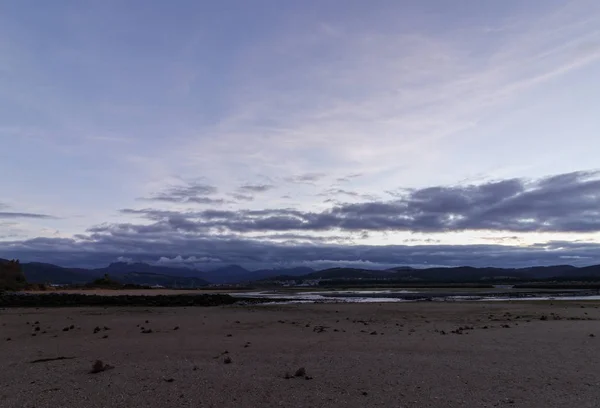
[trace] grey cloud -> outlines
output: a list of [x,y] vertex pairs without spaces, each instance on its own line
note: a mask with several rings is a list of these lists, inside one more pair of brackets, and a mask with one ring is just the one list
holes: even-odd
[[[355,204],[340,204],[326,211],[312,212],[290,208],[234,211],[214,209],[182,212],[157,209],[125,209],[120,212],[151,220],[150,224],[123,223],[98,225],[72,239],[40,238],[24,241],[0,242],[0,254],[27,259],[78,264],[111,261],[122,255],[138,260],[157,260],[160,256],[215,257],[226,263],[237,263],[259,267],[276,263],[327,262],[331,263],[366,262],[377,264],[512,266],[543,265],[568,262],[583,264],[600,262],[600,244],[580,242],[555,242],[526,246],[516,245],[512,239],[502,240],[502,244],[451,246],[429,241],[432,245],[386,246],[348,245],[349,241],[337,243],[334,236],[331,241],[319,236],[318,232],[336,230],[351,237],[375,231],[400,231],[431,232],[470,230],[486,230],[528,232],[538,231],[585,232],[600,231],[600,181],[596,172],[579,172],[534,180],[514,179],[462,186],[438,187],[410,190],[390,201],[374,201]],[[256,238],[246,235],[259,233]]]
[[319,243],[278,243],[231,237],[217,237],[206,235],[188,236],[171,232],[147,231],[143,233],[132,231],[115,231],[111,233],[94,234],[76,239],[52,238],[38,238],[26,241],[0,242],[0,254],[11,257],[18,257],[25,261],[46,261],[68,266],[102,266],[123,255],[136,261],[155,262],[162,257],[174,258],[174,256],[219,259],[224,263],[234,263],[257,268],[279,265],[295,265],[313,263],[340,265],[357,262],[364,262],[374,267],[389,265],[414,265],[429,266],[436,265],[457,266],[462,265],[485,266],[520,267],[535,265],[563,264],[567,258],[571,264],[586,265],[600,262],[600,244],[571,242],[553,242],[528,246],[490,245],[403,245],[375,246]]
[[438,187],[410,190],[403,196],[391,201],[373,201],[350,204],[340,204],[322,212],[309,212],[292,209],[269,209],[257,211],[221,211],[211,210],[198,212],[169,214],[156,210],[142,210],[138,213],[152,220],[166,220],[168,216],[176,215],[185,218],[190,231],[193,227],[198,231],[214,228],[237,233],[304,230],[317,231],[331,230],[360,231],[392,231],[437,232],[473,230],[483,230],[525,232],[600,232],[600,181],[593,172],[579,172],[530,181],[518,179],[513,179],[466,186]]
[[252,201],[254,200],[254,196],[248,194],[234,193],[229,194],[235,199],[239,201]]
[[33,213],[19,212],[0,212],[0,219],[15,219],[19,218],[38,219],[56,219],[56,217],[50,215],[44,214]]
[[355,178],[361,177],[362,175],[362,173],[354,173],[341,177],[337,178],[336,181],[341,183],[346,182],[348,182]]
[[327,175],[324,173],[319,173],[315,172],[313,173],[306,173],[301,175],[297,175],[284,179],[288,182],[299,184],[313,184],[317,181],[325,177]]
[[191,183],[186,186],[173,186],[168,188],[163,191],[146,198],[142,198],[142,200],[177,203],[185,203],[206,204],[219,205],[227,203],[227,200],[220,198],[207,197],[217,193],[218,191],[217,187],[210,185],[199,183]]
[[353,191],[337,188],[331,188],[320,194],[318,195],[323,196],[331,196],[342,195],[351,197],[356,198],[371,200],[374,200],[374,197],[372,195],[359,193],[360,192]]
[[220,205],[225,204],[231,202],[229,201],[221,198],[199,197],[194,197],[187,199],[187,203],[205,204]]
[[239,187],[238,190],[248,193],[260,193],[265,192],[271,190],[275,188],[275,186],[270,184],[247,184]]

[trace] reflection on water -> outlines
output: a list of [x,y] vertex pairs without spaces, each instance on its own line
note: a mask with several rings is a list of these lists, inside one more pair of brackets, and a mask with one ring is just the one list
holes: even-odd
[[495,292],[479,291],[469,292],[452,290],[435,292],[427,290],[337,290],[335,291],[307,291],[303,292],[283,291],[257,291],[231,294],[232,296],[250,298],[271,298],[278,303],[358,303],[391,302],[442,301],[448,302],[455,301],[476,301],[555,300],[571,301],[584,300],[600,300],[600,295],[586,291],[556,291],[549,293],[545,291]]

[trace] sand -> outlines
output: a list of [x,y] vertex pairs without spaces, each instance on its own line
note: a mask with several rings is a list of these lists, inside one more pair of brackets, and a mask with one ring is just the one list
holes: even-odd
[[[311,304],[243,307],[237,306],[206,308],[106,308],[5,309],[0,311],[0,407],[368,407],[600,407],[600,302],[577,302],[479,303]],[[115,368],[95,374],[88,373],[97,358]],[[302,366],[307,375],[286,379]],[[67,359],[36,362],[32,361],[60,357]],[[74,330],[62,331],[73,324]]]

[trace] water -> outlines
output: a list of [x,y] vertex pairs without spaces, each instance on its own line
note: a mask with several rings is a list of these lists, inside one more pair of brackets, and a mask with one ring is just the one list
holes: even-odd
[[600,300],[600,295],[593,294],[583,291],[555,291],[551,292],[545,291],[504,291],[495,293],[494,290],[460,291],[449,289],[445,292],[434,292],[430,290],[350,290],[328,291],[305,291],[301,292],[283,291],[257,291],[231,294],[233,296],[251,298],[272,298],[275,303],[277,299],[285,299],[285,303],[376,303],[391,302],[442,301],[448,302],[457,301],[521,301],[544,300],[563,301]]

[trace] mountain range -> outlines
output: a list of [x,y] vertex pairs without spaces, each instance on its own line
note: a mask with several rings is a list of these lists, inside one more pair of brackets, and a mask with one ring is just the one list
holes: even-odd
[[465,266],[457,267],[443,267],[419,269],[404,266],[383,270],[373,270],[346,268],[333,268],[317,271],[307,267],[268,269],[250,271],[238,265],[231,265],[208,271],[202,271],[194,269],[136,263],[115,262],[103,268],[91,269],[62,267],[53,264],[33,262],[20,264],[28,283],[74,284],[86,284],[107,274],[112,278],[124,284],[160,285],[167,287],[199,287],[211,284],[230,284],[270,280],[317,279],[340,280],[356,279],[365,280],[388,280],[442,282],[476,282],[490,280],[504,280],[575,279],[600,279],[600,265],[577,267],[570,265],[541,266],[515,269],[509,268],[481,268]]

